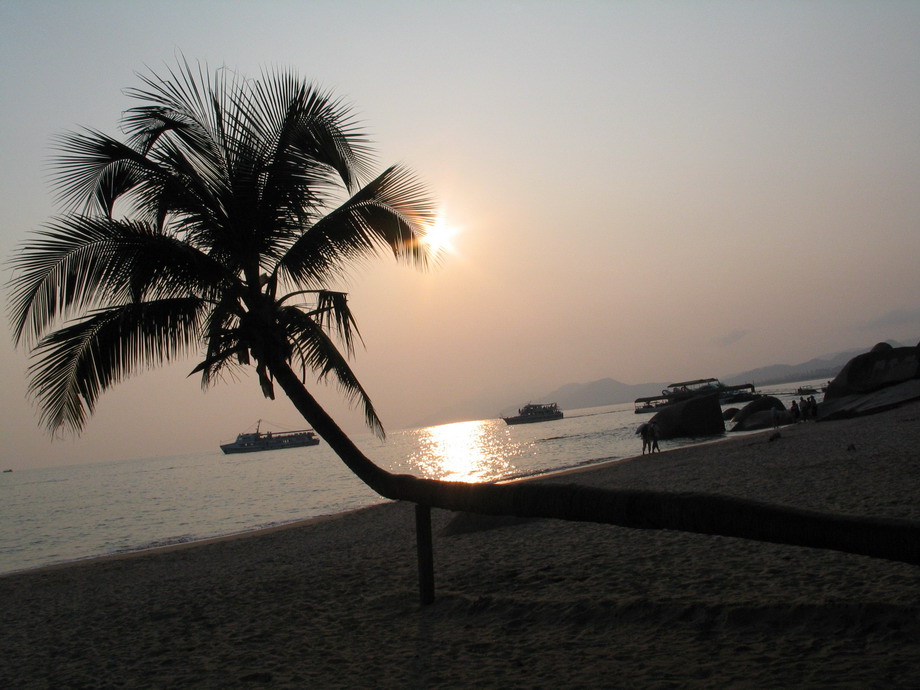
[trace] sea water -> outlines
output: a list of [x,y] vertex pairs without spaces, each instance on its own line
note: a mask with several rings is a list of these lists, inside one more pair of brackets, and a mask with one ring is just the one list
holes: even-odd
[[[232,455],[215,452],[34,469],[0,474],[0,574],[108,554],[120,553],[232,534],[355,509],[384,501],[352,474],[324,442],[317,446]],[[642,447],[635,428],[649,417],[635,414],[632,403],[577,410],[566,410],[564,420],[511,426],[496,418],[391,432],[385,442],[368,435],[356,438],[358,445],[375,463],[393,472],[454,481],[483,482],[528,476],[636,456]],[[761,391],[776,395],[788,405],[798,384],[786,384]],[[713,438],[661,441],[661,450]]]

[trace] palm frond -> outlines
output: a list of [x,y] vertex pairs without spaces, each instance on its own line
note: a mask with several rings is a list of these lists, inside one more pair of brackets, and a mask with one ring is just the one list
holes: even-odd
[[318,323],[304,313],[292,309],[285,311],[286,327],[293,346],[293,358],[302,368],[304,372],[308,369],[316,375],[318,381],[325,382],[331,378],[351,404],[362,406],[366,424],[378,437],[383,438],[385,433],[382,423],[367,393],[361,385],[345,358],[328,335]]
[[141,106],[129,109],[122,118],[122,129],[129,135],[128,144],[144,155],[148,155],[160,138],[170,132],[193,148],[208,147],[212,141],[193,118],[184,112],[157,105]]
[[146,104],[127,111],[121,123],[133,145],[158,164],[165,173],[163,177],[147,179],[135,192],[139,208],[163,221],[170,215],[172,224],[200,245],[214,247],[235,241],[225,236],[232,233],[234,226],[228,219],[240,208],[234,205],[233,158],[238,155],[238,137],[248,135],[238,128],[228,134],[227,125],[240,119],[233,114],[233,93],[245,86],[245,81],[229,70],[219,70],[213,80],[199,63],[197,71],[184,58],[176,70],[170,69],[164,77],[154,72],[140,77],[146,87],[127,91],[128,95]]
[[231,80],[228,88],[227,77],[234,74],[229,70],[219,70],[219,77],[213,79],[205,65],[198,63],[196,70],[188,60],[182,58],[176,68],[167,67],[165,76],[151,69],[149,73],[137,75],[145,87],[125,89],[125,94],[131,98],[149,104],[146,111],[143,107],[129,111],[123,122],[126,131],[139,141],[146,141],[151,145],[163,132],[170,131],[175,132],[194,148],[198,143],[219,142],[219,119],[227,97],[241,82]]
[[230,226],[226,199],[230,196],[223,157],[209,149],[193,150],[165,136],[151,154],[168,174],[161,177],[148,177],[133,192],[133,198],[138,209],[144,212],[146,217],[156,217],[161,227],[168,220],[177,233],[181,232],[193,243],[203,246],[213,246],[221,231],[227,231]]
[[22,248],[16,260],[17,274],[11,281],[11,313],[16,341],[36,342],[57,319],[95,307],[123,304],[144,299],[194,295],[205,296],[232,284],[232,278],[221,265],[193,247],[172,237],[164,236],[145,224],[114,221],[106,218],[70,216],[54,221],[29,244]]
[[[346,352],[350,357],[354,352],[355,339],[362,340],[357,324],[347,302],[347,293],[327,290],[301,290],[286,295],[277,301],[279,308],[279,320],[283,323],[288,313],[292,313],[295,320],[302,314],[314,320],[320,328],[328,332],[335,333],[346,348]],[[301,306],[294,306],[282,307],[285,302],[294,297],[308,294],[315,296],[315,305],[305,309]]]
[[412,172],[401,166],[391,166],[352,198],[353,205],[362,211],[361,216],[369,232],[373,232],[379,241],[390,247],[396,258],[407,260],[422,268],[426,267],[430,258],[424,244],[420,241],[425,231],[436,220],[437,208],[427,189]]
[[[112,268],[117,259],[113,252],[120,229],[119,224],[108,220],[78,216],[59,220],[38,233],[38,238],[21,250],[16,263],[21,272],[11,281],[12,293],[11,301],[15,335],[17,342],[24,337],[29,340],[38,339],[60,314],[94,305],[102,285],[116,273]],[[126,285],[122,284],[120,299],[125,299]],[[110,287],[108,292],[119,292],[118,288]]]
[[315,319],[319,326],[327,331],[335,332],[346,346],[346,352],[349,356],[353,355],[355,338],[360,339],[360,333],[353,315],[347,303],[347,292],[319,291]]
[[311,167],[322,166],[321,177],[313,180],[314,184],[334,171],[347,190],[353,191],[361,178],[369,172],[372,158],[369,142],[353,113],[352,109],[344,100],[303,81],[292,72],[263,72],[263,79],[252,83],[252,98],[246,111],[254,116],[250,121],[251,127],[263,127],[263,140],[274,143],[273,159],[291,158],[293,162],[308,163]]
[[94,411],[96,402],[101,393],[143,368],[155,366],[188,352],[197,340],[203,302],[192,298],[126,305],[93,312],[82,320],[52,333],[43,339],[33,352],[34,363],[30,368],[30,389],[39,403],[42,422],[52,431],[67,428],[77,432],[82,428],[88,415]]
[[61,137],[59,148],[63,153],[54,164],[54,181],[64,207],[89,211],[99,210],[108,217],[112,217],[117,200],[125,203],[124,212],[140,220],[162,223],[166,216],[172,213],[187,215],[200,211],[203,198],[208,199],[207,182],[221,176],[214,173],[208,157],[214,151],[206,145],[195,148],[165,139],[155,151],[144,154],[99,132],[88,131],[84,133],[69,133]]
[[259,167],[251,173],[252,202],[248,206],[255,211],[253,223],[262,241],[259,251],[269,262],[264,265],[270,270],[286,249],[340,197],[343,189],[352,188],[368,167],[363,135],[352,122],[349,109],[339,101],[290,75],[278,74],[252,84],[252,91],[240,95],[241,130],[252,135],[247,139],[239,138],[252,147],[239,161],[259,161]]
[[322,218],[292,245],[278,265],[278,270],[296,284],[322,286],[344,274],[355,261],[366,258],[382,249],[389,249],[397,259],[405,259],[424,269],[431,258],[425,245],[420,241],[426,227],[434,221],[436,209],[424,186],[408,170],[394,165],[363,188],[345,203]]
[[59,137],[58,148],[62,154],[56,158],[53,167],[53,180],[58,192],[58,198],[65,208],[89,210],[93,201],[105,215],[111,216],[115,201],[145,177],[161,174],[154,163],[132,147],[95,130],[86,130],[82,132],[70,132]]
[[248,345],[240,340],[239,326],[241,307],[239,301],[234,294],[228,293],[221,296],[220,300],[210,311],[205,328],[206,354],[205,359],[192,370],[189,375],[202,373],[202,388],[206,389],[211,386],[225,366],[234,364],[234,357],[238,364],[249,364]]

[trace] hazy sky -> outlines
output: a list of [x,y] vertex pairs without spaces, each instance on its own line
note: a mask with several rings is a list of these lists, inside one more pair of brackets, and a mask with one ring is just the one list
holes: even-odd
[[[0,196],[0,253],[5,263],[25,237],[58,211],[46,179],[52,139],[84,125],[115,133],[121,112],[131,104],[121,90],[139,83],[134,73],[174,63],[176,54],[257,76],[262,67],[290,68],[351,101],[377,143],[380,166],[406,162],[429,184],[455,228],[454,251],[441,268],[424,275],[385,258],[361,268],[347,286],[366,346],[353,365],[390,431],[412,425],[457,402],[483,399],[485,416],[568,383],[611,377],[629,383],[726,375],[774,363],[792,363],[889,338],[915,340],[920,330],[920,2],[612,2],[470,2],[73,1],[0,0]],[[208,451],[262,417],[296,429],[299,418],[287,401],[265,402],[251,377],[202,393],[188,362],[139,376],[107,394],[81,438],[49,441],[25,395],[27,356],[13,349],[6,318],[0,327],[2,468]],[[340,403],[334,390],[319,393],[348,430],[360,430],[360,416]]]

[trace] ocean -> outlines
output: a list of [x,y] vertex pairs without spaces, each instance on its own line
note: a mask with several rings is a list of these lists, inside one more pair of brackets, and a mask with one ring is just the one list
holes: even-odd
[[[333,515],[384,501],[352,474],[324,442],[317,446],[224,456],[215,443],[214,452],[24,470],[0,473],[0,574],[93,557],[140,550],[254,530],[320,516]],[[632,402],[611,406],[565,411],[565,419],[544,423],[508,426],[500,419],[488,419],[391,432],[384,443],[369,435],[355,438],[369,458],[390,471],[448,480],[482,482],[535,475],[636,456],[642,445],[634,430],[649,416],[635,414]],[[798,385],[824,386],[825,380],[770,386],[758,391],[778,396],[788,407]],[[715,440],[708,438],[661,441],[661,449]]]

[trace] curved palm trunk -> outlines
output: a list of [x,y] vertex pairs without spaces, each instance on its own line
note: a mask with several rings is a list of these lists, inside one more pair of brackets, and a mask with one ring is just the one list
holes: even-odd
[[920,565],[920,523],[902,520],[834,515],[718,495],[596,488],[567,484],[524,482],[505,484],[476,484],[425,479],[387,472],[368,459],[309,393],[287,363],[276,363],[268,365],[276,380],[301,414],[358,477],[381,496],[449,510],[522,517],[537,517],[603,523],[638,529],[665,529],[835,550]]

